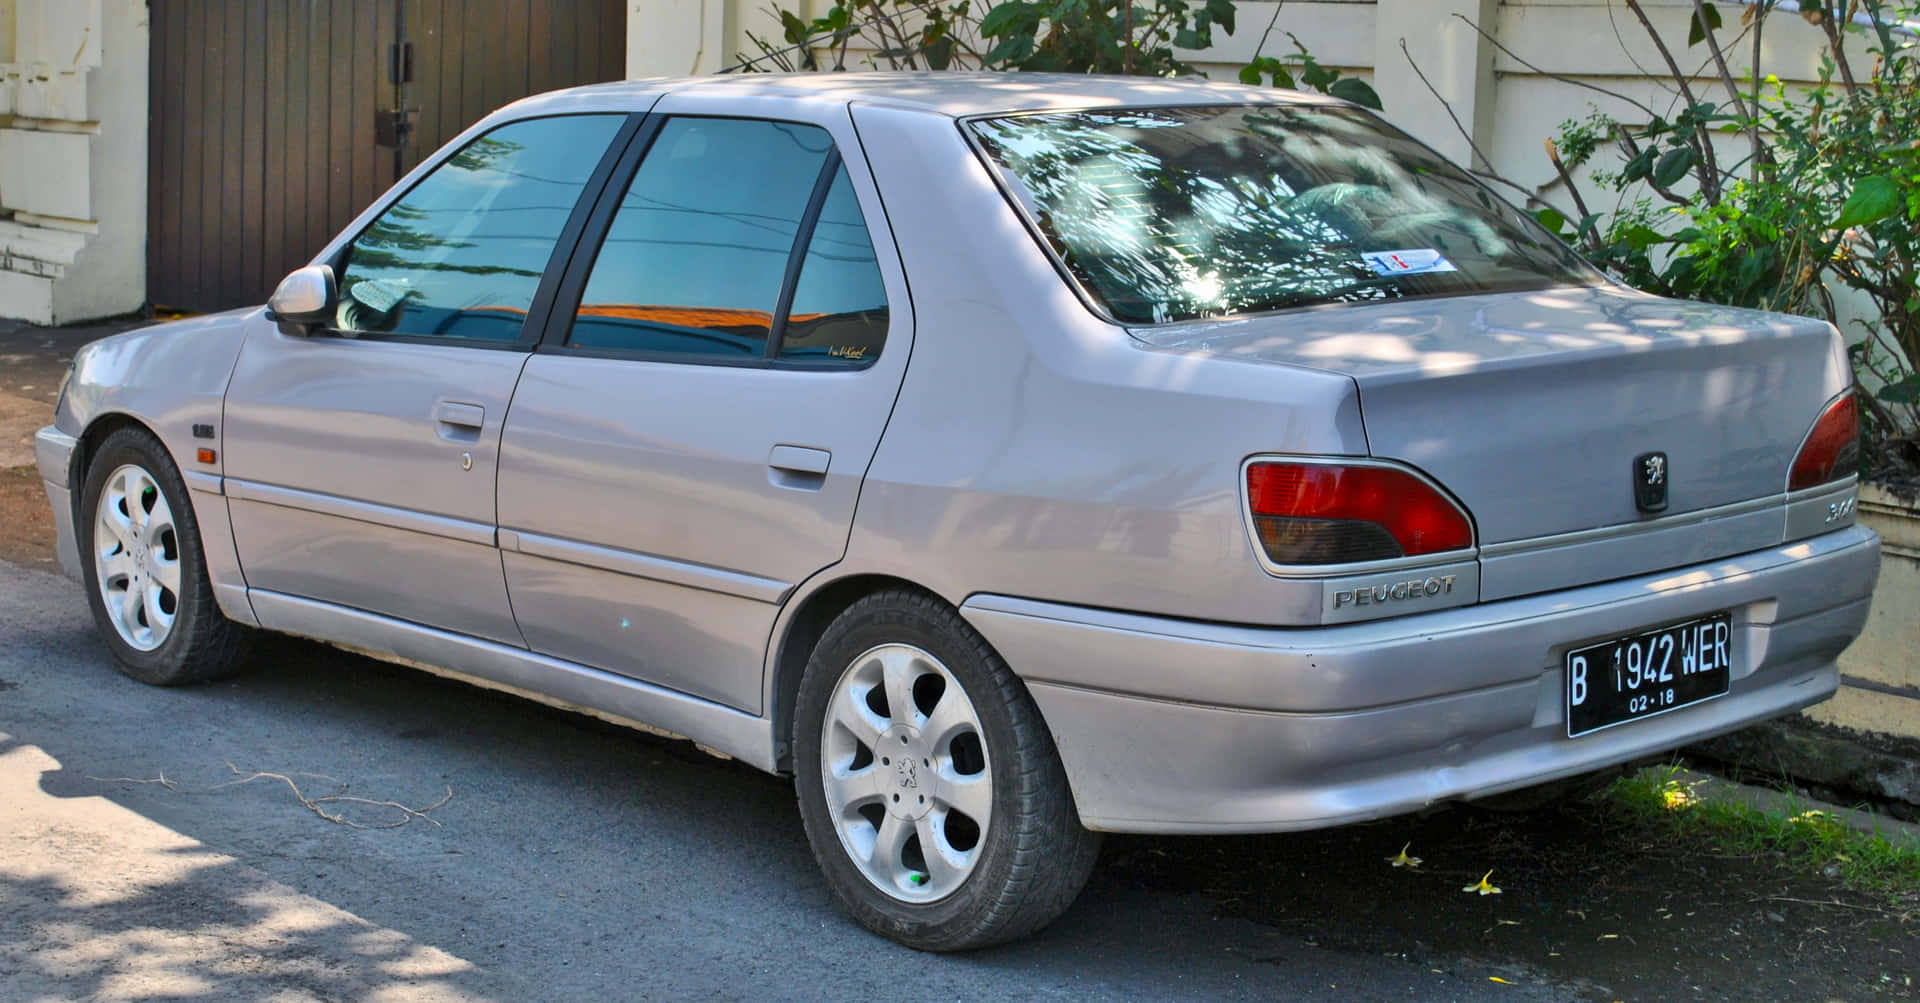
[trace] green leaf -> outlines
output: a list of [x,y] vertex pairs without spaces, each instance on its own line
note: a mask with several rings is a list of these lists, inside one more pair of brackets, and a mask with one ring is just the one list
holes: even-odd
[[1905,208],[1905,195],[1895,181],[1885,176],[1876,175],[1861,179],[1843,205],[1838,218],[1833,225],[1837,230],[1872,223],[1893,215]]
[[1737,280],[1742,289],[1757,285],[1765,278],[1771,264],[1770,256],[1756,252],[1750,252],[1742,255],[1737,270]]
[[1012,63],[1017,63],[1033,53],[1034,47],[1033,36],[1016,34],[1006,38],[988,52],[982,61],[989,66],[1000,66]]
[[925,43],[922,47],[922,52],[930,69],[938,71],[947,69],[951,62],[956,46],[953,38],[943,36]]
[[807,23],[790,11],[782,10],[779,15],[782,23],[784,40],[790,44],[800,44],[806,41],[810,34]]
[[1377,111],[1382,109],[1381,99],[1375,90],[1365,82],[1357,78],[1343,77],[1333,82],[1326,90],[1329,95],[1361,105]]
[[1659,158],[1653,170],[1653,181],[1659,187],[1668,188],[1684,177],[1693,165],[1695,157],[1691,147],[1680,146],[1669,150]]
[[1559,211],[1550,207],[1538,210],[1534,215],[1537,221],[1557,236],[1562,236],[1567,221],[1564,215]]
[[[1688,47],[1694,46],[1705,40],[1707,29],[1702,26],[1699,14],[1697,10],[1689,19]],[[1722,27],[1721,17],[1715,5],[1711,3],[1704,3],[1700,9],[1704,11],[1707,28],[1718,30]]]
[[1882,387],[1875,395],[1878,399],[1901,404],[1913,404],[1920,403],[1920,374],[1909,374],[1902,380]]
[[1204,7],[1212,16],[1213,20],[1217,23],[1230,35],[1234,34],[1235,26],[1236,5],[1232,0],[1208,0]]
[[1665,239],[1659,232],[1643,224],[1632,224],[1619,233],[1618,238],[1637,252],[1642,252]]
[[979,29],[982,35],[990,37],[998,36],[1016,30],[1016,26],[1025,23],[1037,23],[1033,9],[1030,5],[1017,1],[1004,3],[994,7],[985,14],[980,22]]
[[1642,150],[1623,167],[1622,180],[1629,182],[1639,181],[1647,177],[1651,172],[1656,149],[1650,147]]

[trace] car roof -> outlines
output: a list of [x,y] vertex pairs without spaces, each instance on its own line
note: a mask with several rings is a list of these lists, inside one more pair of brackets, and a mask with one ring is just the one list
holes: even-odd
[[516,110],[531,111],[528,105],[556,103],[576,104],[584,98],[596,104],[644,106],[663,94],[720,94],[812,98],[829,103],[855,103],[903,108],[954,117],[1066,108],[1264,103],[1341,103],[1337,99],[1294,91],[1209,81],[1199,78],[1122,77],[1075,74],[983,72],[880,72],[744,73],[681,78],[647,78],[574,88],[526,99]]

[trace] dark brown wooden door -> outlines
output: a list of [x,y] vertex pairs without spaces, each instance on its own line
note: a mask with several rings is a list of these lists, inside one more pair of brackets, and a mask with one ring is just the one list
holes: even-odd
[[528,94],[623,77],[626,24],[621,0],[151,0],[148,299],[156,305],[198,312],[262,303],[283,275],[307,261],[329,238],[396,180],[393,150],[376,145],[376,116],[395,105],[387,65],[403,1],[406,38],[413,44],[413,81],[405,87],[405,104],[419,109],[414,133],[400,160],[407,170],[464,128],[498,106]]

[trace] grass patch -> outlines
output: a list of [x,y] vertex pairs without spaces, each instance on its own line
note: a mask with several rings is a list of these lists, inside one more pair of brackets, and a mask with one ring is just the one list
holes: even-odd
[[1659,829],[1673,839],[1695,844],[1703,841],[1722,853],[1745,855],[1777,854],[1791,868],[1842,882],[1847,887],[1909,900],[1920,895],[1920,841],[1898,834],[1892,839],[1878,831],[1860,831],[1828,811],[1811,808],[1788,793],[1774,807],[1761,807],[1736,799],[1724,781],[1686,776],[1678,766],[1649,768],[1618,780],[1600,796],[1602,801],[1623,817]]

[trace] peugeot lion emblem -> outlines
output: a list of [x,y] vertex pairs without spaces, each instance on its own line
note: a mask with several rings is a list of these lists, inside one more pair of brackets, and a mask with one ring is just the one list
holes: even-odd
[[1650,452],[1636,457],[1633,464],[1635,498],[1638,509],[1644,513],[1654,513],[1664,511],[1668,503],[1669,465],[1667,455],[1663,452]]

